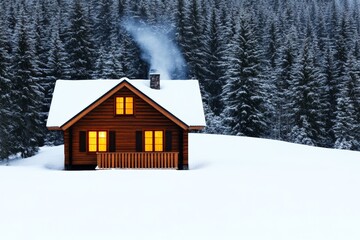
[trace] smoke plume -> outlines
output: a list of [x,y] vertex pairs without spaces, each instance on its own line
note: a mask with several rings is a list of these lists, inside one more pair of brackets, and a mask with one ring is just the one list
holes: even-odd
[[166,79],[181,78],[185,77],[186,73],[186,64],[184,59],[180,51],[175,43],[170,39],[169,34],[164,30],[167,29],[163,26],[150,26],[131,19],[122,20],[123,26],[130,35],[131,35],[142,51],[142,58],[150,65],[150,69],[153,69],[160,73],[162,79]]

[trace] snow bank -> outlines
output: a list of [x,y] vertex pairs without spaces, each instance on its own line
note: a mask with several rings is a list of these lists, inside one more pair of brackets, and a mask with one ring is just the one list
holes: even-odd
[[190,134],[190,171],[158,170],[121,170],[72,172],[48,170],[58,169],[63,157],[61,147],[42,149],[39,155],[33,158],[11,162],[10,166],[0,166],[0,239],[178,239],[249,239],[306,240],[360,239],[360,231],[358,227],[360,220],[360,195],[358,188],[360,181],[360,153],[356,152],[322,149],[275,141],[248,138],[197,134]]

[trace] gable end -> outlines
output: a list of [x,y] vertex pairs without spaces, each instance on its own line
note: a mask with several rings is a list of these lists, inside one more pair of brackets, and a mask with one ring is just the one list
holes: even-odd
[[149,97],[145,94],[133,86],[127,81],[123,79],[123,81],[110,90],[95,101],[90,105],[75,116],[59,128],[55,127],[48,127],[49,130],[66,130],[78,121],[84,117],[84,116],[104,102],[109,98],[115,94],[124,87],[128,88],[131,91],[158,111],[184,130],[191,129],[183,122],[168,111],[155,102]]

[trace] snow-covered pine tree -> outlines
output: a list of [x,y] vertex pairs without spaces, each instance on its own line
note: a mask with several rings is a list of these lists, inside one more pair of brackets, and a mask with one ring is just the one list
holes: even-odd
[[335,140],[334,147],[340,149],[344,149],[355,150],[359,149],[359,142],[357,137],[358,135],[358,123],[356,120],[356,110],[352,100],[350,96],[350,91],[349,86],[345,86],[341,89],[340,93],[342,97],[337,98],[337,104],[336,121],[334,127],[335,136]]
[[[47,66],[47,79],[48,83],[43,87],[44,97],[44,101],[47,107],[46,112],[50,111],[49,110],[53,92],[55,85],[56,80],[61,79],[68,79],[68,69],[69,69],[66,51],[65,50],[64,45],[60,37],[59,26],[54,24],[52,27],[52,37],[50,41],[50,48]],[[54,131],[47,131],[45,137],[44,135],[46,145],[58,145],[63,143],[63,139],[62,132]]]
[[288,136],[290,132],[290,108],[289,104],[291,95],[290,88],[290,83],[293,80],[294,76],[295,60],[298,53],[297,52],[298,47],[297,42],[297,31],[294,26],[289,29],[287,34],[284,35],[285,40],[283,44],[279,47],[279,57],[276,64],[275,80],[274,85],[275,85],[274,100],[274,106],[275,110],[274,114],[275,122],[275,133],[273,133],[276,139],[283,140],[288,140]]
[[91,79],[93,76],[95,68],[94,63],[95,63],[96,55],[94,41],[93,36],[91,32],[91,27],[89,17],[83,6],[81,0],[76,0],[71,7],[70,19],[70,25],[67,34],[65,46],[69,57],[70,75],[70,79]]
[[13,36],[14,32],[15,32],[15,28],[17,21],[16,16],[17,18],[17,12],[16,10],[18,3],[17,1],[7,0],[3,0],[5,1],[1,1],[2,7],[2,16],[4,17],[4,21],[7,25],[8,28],[7,31],[10,35],[8,36]]
[[121,54],[125,51],[123,48],[122,42],[116,40],[118,39],[114,37],[110,41],[110,46],[106,48],[107,50],[105,51],[102,46],[100,50],[99,48],[99,53],[98,58],[96,64],[96,76],[97,78],[108,79],[118,79],[122,77],[126,76],[123,70],[124,61],[123,60],[123,54]]
[[214,6],[210,14],[207,26],[208,26],[206,35],[207,37],[203,43],[205,47],[206,53],[204,60],[207,62],[206,67],[207,65],[206,71],[205,80],[203,81],[204,89],[209,95],[207,99],[203,99],[208,102],[209,107],[214,114],[218,116],[223,111],[222,94],[221,96],[223,83],[222,84],[221,78],[224,74],[223,70],[221,66],[221,60],[222,58],[220,46],[221,44],[221,36],[219,30],[217,29],[221,27],[217,14],[218,16],[218,11]]
[[233,49],[234,51],[231,57],[231,63],[227,71],[228,81],[224,87],[225,103],[225,111],[224,109],[225,123],[227,124],[230,134],[244,136],[259,137],[263,136],[266,126],[263,113],[263,93],[261,87],[259,76],[259,52],[256,39],[254,37],[254,24],[249,20],[253,19],[245,13],[241,13],[239,17],[239,27],[233,43]]
[[120,20],[123,16],[124,17],[125,14],[127,10],[126,7],[127,9],[127,1],[129,0],[118,0],[117,7],[118,8],[114,10],[117,10],[117,14],[118,14]]
[[95,42],[98,48],[99,47],[106,47],[110,46],[111,34],[114,27],[115,27],[114,24],[117,25],[117,21],[114,17],[113,11],[116,10],[116,6],[113,0],[99,0],[101,1],[97,1],[98,7],[97,11],[96,12],[97,16],[96,17],[95,29],[94,33],[96,37],[95,38]]
[[[111,0],[105,0],[100,2],[99,13],[97,17],[97,27],[101,31],[96,31],[98,47],[98,57],[96,61],[96,78],[113,79],[120,78],[124,76],[123,67],[123,53],[126,49],[123,49],[123,39],[120,32],[121,31],[120,27],[119,22],[122,17],[121,15],[125,7],[125,2],[119,2]],[[106,35],[101,33],[106,30]],[[105,23],[106,27],[102,27]],[[117,5],[121,3],[121,6]]]
[[[8,49],[6,47],[8,44],[8,39],[9,33],[6,27],[7,25],[4,18],[5,15],[1,14],[0,21],[0,160],[7,159],[12,153],[12,136],[11,132],[12,112],[12,103],[10,98],[12,71],[10,71],[10,64],[11,60]],[[1,12],[3,12],[4,8],[0,8]]]
[[173,12],[176,29],[176,40],[179,46],[181,51],[183,51],[183,46],[185,43],[185,8],[186,10],[185,1],[183,0],[177,0],[176,8],[174,10],[174,14]]
[[39,141],[42,137],[42,124],[40,112],[42,95],[41,89],[36,77],[38,75],[35,57],[34,43],[35,39],[32,33],[35,31],[26,25],[27,14],[25,10],[25,3],[23,3],[19,11],[19,19],[16,26],[17,45],[14,51],[13,66],[12,70],[14,74],[12,78],[11,90],[12,110],[12,118],[11,129],[14,137],[14,141],[12,144],[12,152],[15,153],[20,152],[22,157],[29,157],[33,155],[38,151]]
[[205,78],[206,67],[204,61],[205,59],[205,54],[203,40],[204,34],[203,36],[204,31],[203,29],[205,18],[200,14],[201,10],[201,6],[199,6],[198,0],[191,0],[187,6],[185,13],[184,26],[184,41],[181,46],[186,63],[187,62],[189,69],[188,68],[190,78],[194,78],[199,80],[202,85]]
[[316,62],[317,48],[316,50],[317,43],[313,36],[311,27],[308,25],[307,29],[308,33],[300,53],[300,57],[296,64],[294,76],[290,84],[291,94],[290,108],[291,130],[289,136],[289,140],[292,142],[315,146],[321,145],[323,141],[323,136],[325,124],[323,121],[322,109],[323,109],[322,103],[323,83],[323,75]]
[[324,110],[326,111],[324,116],[326,124],[325,125],[325,132],[326,140],[325,147],[333,147],[335,140],[334,131],[333,127],[335,123],[336,117],[336,111],[338,91],[338,82],[335,76],[335,67],[333,57],[334,53],[330,41],[327,42],[326,50],[324,56],[324,63],[323,67],[324,79],[324,86],[326,86],[324,100],[327,104],[327,106]]
[[268,122],[268,131],[267,136],[270,138],[280,139],[279,129],[280,125],[279,120],[280,109],[279,109],[281,101],[276,98],[280,97],[277,90],[276,85],[278,77],[278,72],[279,68],[278,65],[280,53],[281,40],[280,39],[279,23],[276,16],[269,16],[266,32],[268,33],[264,34],[262,41],[264,50],[262,66],[263,64],[263,69],[264,87],[266,87],[266,92],[265,111],[264,113]]
[[37,66],[37,76],[36,76],[38,84],[40,85],[43,92],[44,99],[41,103],[41,113],[42,129],[41,127],[42,136],[39,140],[40,146],[44,145],[44,139],[48,132],[46,126],[46,122],[50,105],[50,99],[46,92],[54,87],[54,83],[52,81],[49,77],[48,70],[48,62],[50,50],[50,43],[52,27],[53,23],[57,17],[56,12],[57,3],[49,1],[42,1],[38,0],[34,1],[30,8],[34,10],[37,14],[31,14],[33,21],[35,32],[34,50],[35,52],[34,56],[36,62],[35,66]]
[[359,113],[358,109],[360,108],[360,73],[359,64],[353,54],[353,52],[350,52],[347,58],[347,61],[345,65],[346,74],[342,78],[339,84],[340,89],[338,99],[337,97],[336,119],[334,127],[335,138],[335,142],[334,147],[341,149],[360,150],[360,142],[358,138],[360,131]]
[[317,42],[318,46],[317,46],[320,51],[320,52],[323,57],[326,51],[326,47],[329,40],[329,34],[326,28],[325,16],[324,12],[319,9],[321,9],[325,8],[324,3],[313,2],[312,5],[313,10],[313,14],[317,15],[313,17],[314,21],[309,23],[309,24],[313,24],[313,28],[317,31],[314,33],[316,36],[318,41]]
[[353,136],[356,134],[355,128],[356,120],[356,111],[353,99],[350,97],[352,93],[351,80],[349,74],[349,70],[353,64],[351,56],[352,42],[353,44],[352,37],[354,33],[350,26],[350,21],[347,14],[344,14],[339,21],[335,34],[335,51],[334,60],[336,69],[335,78],[337,79],[336,102],[335,120],[333,128],[335,139],[334,147],[337,148],[350,149],[354,149],[358,147],[357,139]]
[[[175,27],[175,41],[177,44],[179,48],[181,53],[184,54],[185,40],[185,23],[186,17],[185,13],[187,8],[184,0],[177,0],[174,8],[172,14]],[[176,73],[175,79],[176,78],[188,78],[188,71],[186,70],[186,72],[180,73]],[[188,67],[186,61],[185,62],[186,65],[181,67],[182,69],[187,69]]]

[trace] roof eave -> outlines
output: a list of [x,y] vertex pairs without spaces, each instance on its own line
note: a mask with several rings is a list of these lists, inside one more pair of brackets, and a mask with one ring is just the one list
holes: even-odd
[[62,128],[57,126],[47,126],[47,129],[51,131],[57,131],[62,130]]
[[192,130],[202,130],[206,127],[204,126],[189,126],[189,128],[187,128],[191,131]]

